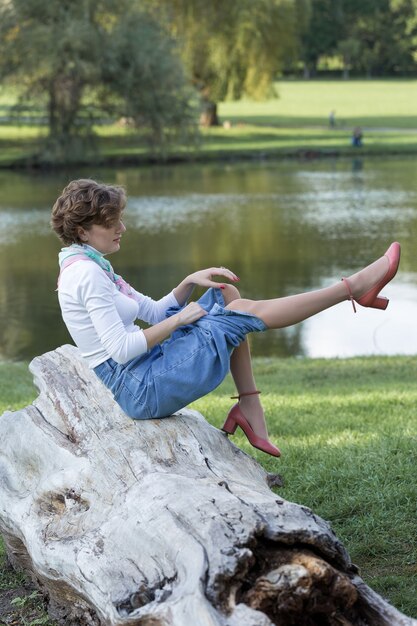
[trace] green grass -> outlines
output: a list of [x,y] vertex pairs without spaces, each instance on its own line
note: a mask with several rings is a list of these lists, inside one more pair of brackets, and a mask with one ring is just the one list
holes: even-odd
[[[336,533],[346,546],[354,563],[358,565],[366,582],[408,615],[417,617],[417,553],[416,530],[417,504],[416,482],[417,464],[417,357],[372,358],[342,360],[257,359],[255,368],[272,438],[282,450],[282,459],[278,461],[252,449],[241,432],[233,441],[259,460],[268,471],[282,473],[286,485],[277,491],[286,499],[309,506],[322,517],[330,521]],[[193,404],[213,423],[220,426],[231,402],[228,397],[234,389],[231,381],[227,379],[217,391]]]
[[[171,152],[171,157],[183,159],[195,159],[214,160],[220,158],[232,158],[260,156],[279,157],[311,157],[325,155],[338,155],[357,156],[389,154],[417,154],[417,134],[399,130],[387,132],[375,130],[365,134],[364,147],[359,149],[352,148],[350,144],[350,135],[342,130],[330,131],[326,129],[265,127],[249,125],[227,129],[213,128],[202,131],[203,138],[199,150],[190,151],[182,149]],[[121,163],[126,162],[146,162],[149,158],[148,150],[133,133],[122,132],[116,126],[97,129],[100,158],[103,162]],[[0,127],[0,166],[6,167],[28,158],[36,152],[36,141],[42,134],[36,127]]]
[[[271,436],[282,450],[282,458],[277,460],[251,448],[239,429],[232,441],[257,458],[267,471],[281,473],[286,485],[277,491],[286,499],[309,506],[318,514],[329,521],[369,585],[409,616],[417,617],[416,475],[417,471],[417,356],[359,358],[342,360],[255,359],[255,371],[267,417]],[[0,364],[0,415],[5,409],[14,410],[31,402],[36,395],[26,364]],[[234,391],[232,380],[228,377],[215,392],[193,404],[213,425],[220,426],[231,404],[229,397]],[[0,545],[0,588],[22,587],[21,577],[5,569],[4,556]]]
[[236,123],[241,122],[285,127],[292,126],[328,126],[328,117],[331,110],[336,111],[336,126],[349,129],[356,125],[378,128],[402,128],[417,129],[417,113],[413,104],[417,98],[417,80],[370,80],[328,81],[317,81],[281,81],[275,85],[279,97],[262,102],[255,102],[248,100],[222,103],[219,108],[220,117]]
[[[349,155],[417,154],[417,115],[414,103],[417,99],[417,80],[353,80],[349,81],[280,81],[276,86],[279,96],[262,102],[244,100],[219,104],[220,120],[231,122],[231,128],[221,127],[203,130],[199,149],[175,149],[169,154],[170,158],[207,160],[259,156],[280,157],[334,155]],[[108,163],[148,161],[150,156],[147,146],[136,133],[114,124],[96,127],[101,160]],[[37,140],[46,133],[46,127],[0,125],[0,167],[8,167],[28,158],[36,152]],[[352,128],[359,124],[364,130],[364,147],[356,149],[350,145]],[[3,90],[0,94],[0,108],[13,104],[14,95]],[[336,129],[328,128],[328,117],[331,110],[336,110]]]
[[257,127],[252,125],[241,127],[232,128],[227,131],[215,128],[204,131],[204,141],[200,152],[209,158],[215,156],[220,157],[225,154],[238,156],[239,154],[258,154],[268,156],[317,156],[329,154],[356,156],[360,155],[417,153],[417,133],[412,133],[399,130],[395,131],[379,131],[365,132],[363,148],[352,148],[350,141],[350,134],[342,130],[335,130],[304,128]]

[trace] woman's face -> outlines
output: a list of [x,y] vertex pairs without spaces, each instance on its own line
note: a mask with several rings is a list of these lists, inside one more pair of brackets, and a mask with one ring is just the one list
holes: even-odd
[[80,227],[79,232],[79,237],[82,242],[91,246],[103,254],[109,254],[118,251],[120,248],[120,242],[122,234],[126,231],[126,228],[121,220],[120,220],[110,227],[106,227],[102,225],[94,224],[87,230]]

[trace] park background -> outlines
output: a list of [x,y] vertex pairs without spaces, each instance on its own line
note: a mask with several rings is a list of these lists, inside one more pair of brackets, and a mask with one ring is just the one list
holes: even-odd
[[[60,319],[55,290],[59,243],[49,230],[50,206],[70,179],[85,176],[126,185],[129,197],[126,221],[128,232],[114,266],[139,289],[157,298],[196,268],[219,264],[232,267],[241,277],[240,291],[246,297],[272,297],[323,286],[378,257],[393,239],[402,242],[402,262],[397,279],[383,292],[392,299],[386,313],[361,309],[355,316],[348,303],[298,326],[252,339],[256,373],[272,436],[284,453],[278,463],[253,450],[241,436],[234,440],[270,471],[279,471],[285,478],[283,497],[309,506],[330,522],[368,583],[409,616],[417,617],[416,468],[417,333],[415,327],[417,299],[416,223],[417,217],[417,2],[413,0],[238,0],[230,2],[192,0],[86,1],[2,0],[0,12],[0,411],[19,409],[37,396],[27,366],[31,358],[70,340]],[[44,603],[24,576],[11,571],[0,546],[0,624],[52,624],[44,612]],[[230,380],[194,406],[219,427],[229,407],[232,384]],[[362,145],[351,145],[354,128],[361,127]]]

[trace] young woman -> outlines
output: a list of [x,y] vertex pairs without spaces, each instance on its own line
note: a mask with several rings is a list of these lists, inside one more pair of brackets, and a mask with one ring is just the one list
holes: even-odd
[[[122,220],[126,199],[124,188],[97,183],[88,179],[74,180],[65,188],[53,207],[51,226],[65,246],[59,254],[60,273],[58,284],[58,295],[64,321],[76,345],[95,373],[112,392],[116,401],[129,416],[136,419],[159,418],[168,416],[217,387],[230,370],[236,385],[238,402],[231,408],[223,427],[224,431],[231,434],[240,426],[253,446],[274,456],[280,456],[280,450],[269,441],[264,416],[252,370],[247,334],[295,324],[345,300],[351,300],[355,312],[355,301],[362,306],[385,309],[389,301],[379,295],[380,291],[396,274],[400,258],[400,245],[394,242],[383,256],[362,270],[326,288],[293,296],[259,301],[243,299],[234,285],[239,279],[230,269],[223,267],[208,268],[190,274],[167,295],[156,301],[136,291],[114,272],[106,256],[118,251],[126,229]],[[209,289],[198,301],[187,303],[196,285]],[[137,318],[152,325],[143,331],[134,323]],[[229,282],[215,282],[216,276]]]

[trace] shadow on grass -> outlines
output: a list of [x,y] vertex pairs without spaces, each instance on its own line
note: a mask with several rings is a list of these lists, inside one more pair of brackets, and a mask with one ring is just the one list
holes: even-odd
[[[280,115],[278,110],[276,114],[260,114],[224,115],[220,118],[229,120],[234,124],[252,124],[283,128],[288,127],[292,128],[313,127],[327,128],[331,132],[327,117],[290,115]],[[366,116],[353,116],[341,118],[336,120],[336,125],[334,130],[349,130],[358,125],[367,128],[383,129],[384,128],[396,130],[402,129],[417,132],[417,115],[399,116],[388,116],[390,115],[376,116],[372,115]]]
[[251,131],[247,129],[240,129],[227,135],[227,131],[221,131],[214,134],[207,133],[204,137],[203,147],[209,143],[213,143],[223,145],[242,143],[243,144],[257,142],[264,144],[266,142],[276,143],[283,142],[287,144],[290,142],[295,146],[303,142],[322,141],[326,141],[338,139],[343,140],[346,135],[341,133],[333,135],[322,132],[314,132],[306,133],[300,132],[296,134],[292,133],[279,132],[273,133]]

